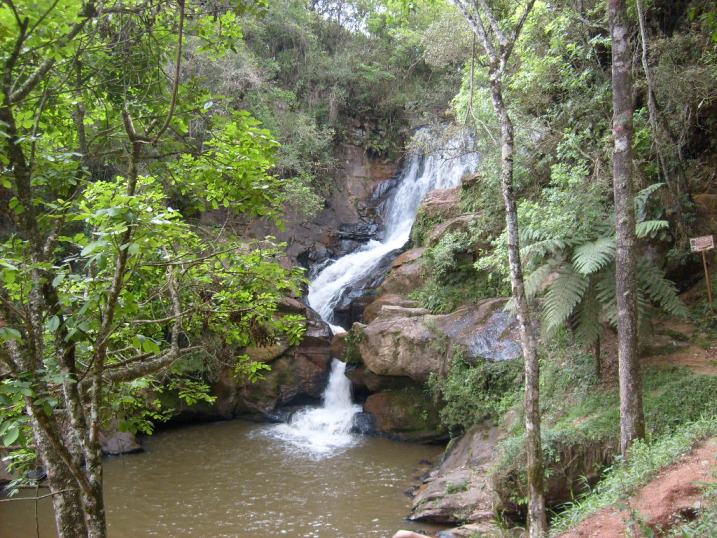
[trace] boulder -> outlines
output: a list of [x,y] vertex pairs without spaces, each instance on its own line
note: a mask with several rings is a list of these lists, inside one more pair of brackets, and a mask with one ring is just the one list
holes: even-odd
[[500,435],[498,429],[476,426],[461,437],[452,441],[438,467],[432,471],[415,494],[409,520],[451,524],[470,522],[475,525],[491,525],[495,515],[498,499],[489,476],[489,470],[496,456],[495,447]]
[[348,365],[346,369],[346,375],[352,382],[355,395],[369,394],[386,390],[399,389],[404,388],[413,384],[413,383],[408,377],[379,375],[372,373],[364,364],[358,365]]
[[409,308],[414,308],[419,305],[417,301],[403,298],[399,295],[395,294],[385,294],[379,296],[374,300],[364,309],[363,318],[364,323],[369,323],[375,319],[379,314],[382,308],[387,305],[404,307]]
[[446,438],[446,433],[440,422],[437,407],[426,394],[425,389],[418,386],[411,386],[401,389],[387,390],[369,396],[364,405],[364,411],[373,416],[376,433],[395,439],[403,441],[424,442],[433,442]]
[[119,430],[115,427],[107,429],[101,429],[99,435],[102,452],[107,455],[118,455],[143,452],[143,448],[136,437],[133,433]]
[[431,229],[424,243],[429,247],[436,245],[445,234],[452,232],[468,232],[470,228],[478,219],[478,214],[474,213],[469,213],[456,216],[452,218],[442,222]]
[[430,219],[448,219],[457,216],[460,212],[460,194],[461,186],[445,189],[437,189],[428,193],[421,204],[421,211]]
[[424,309],[384,305],[375,319],[366,326],[353,326],[362,335],[358,339],[358,348],[363,362],[369,371],[380,376],[403,376],[420,383],[424,383],[432,372],[440,373],[445,372],[456,348],[460,348],[467,360],[510,360],[520,356],[521,350],[516,318],[504,310],[506,299],[486,299],[475,304],[462,307],[453,313],[442,315],[431,315]]
[[[296,299],[285,299],[279,307],[282,312],[304,314],[307,319],[306,331],[299,346],[289,347],[286,342],[264,347],[253,347],[240,351],[236,355],[248,355],[254,361],[267,363],[271,369],[263,372],[262,378],[254,382],[236,375],[233,367],[228,365],[220,369],[210,381],[211,394],[216,397],[215,403],[199,402],[189,407],[178,396],[167,391],[149,395],[150,399],[158,398],[165,408],[174,409],[172,422],[198,422],[233,418],[237,416],[260,420],[274,420],[279,407],[294,404],[315,403],[320,400],[329,375],[332,354],[331,350],[332,334],[330,327],[311,309]],[[226,363],[231,364],[231,360],[227,358]]]
[[421,287],[425,281],[422,264],[420,259],[426,248],[414,248],[403,253],[394,259],[389,273],[379,288],[379,295],[384,294],[398,295],[406,297],[412,292]]
[[400,530],[394,534],[392,538],[429,538],[431,537],[411,531],[405,530]]

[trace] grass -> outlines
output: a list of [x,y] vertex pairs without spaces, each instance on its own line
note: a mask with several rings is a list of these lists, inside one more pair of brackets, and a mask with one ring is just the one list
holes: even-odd
[[651,442],[638,442],[633,446],[629,462],[619,461],[605,471],[602,479],[592,491],[582,497],[567,505],[567,509],[560,513],[553,521],[550,535],[556,535],[575,526],[600,509],[619,502],[634,493],[657,475],[660,470],[673,463],[688,452],[701,440],[717,434],[717,419],[714,415],[691,422],[655,439]]

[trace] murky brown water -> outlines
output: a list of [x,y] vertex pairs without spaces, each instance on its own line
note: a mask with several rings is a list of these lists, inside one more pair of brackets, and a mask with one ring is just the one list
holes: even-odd
[[[401,519],[408,511],[410,500],[403,492],[415,482],[419,462],[423,459],[436,460],[441,448],[398,443],[380,439],[364,438],[342,452],[320,459],[306,455],[295,448],[265,434],[267,426],[233,421],[188,427],[159,433],[145,440],[146,453],[106,459],[106,497],[110,538],[123,538],[153,536],[210,538],[229,537],[357,538],[362,537],[390,537],[397,528],[429,529],[427,525],[413,525]],[[0,538],[35,538],[34,502],[0,503]],[[49,502],[44,500],[39,502],[40,538],[55,537]]]

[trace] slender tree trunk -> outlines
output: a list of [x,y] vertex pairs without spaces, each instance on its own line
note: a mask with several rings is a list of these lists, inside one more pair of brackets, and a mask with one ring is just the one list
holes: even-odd
[[76,481],[60,458],[55,452],[44,431],[35,419],[33,410],[28,407],[28,413],[30,417],[36,449],[40,460],[47,475],[47,481],[52,497],[53,512],[57,531],[59,538],[80,538],[87,535],[84,514],[80,500],[79,489]]
[[613,181],[616,222],[616,290],[618,317],[618,346],[621,413],[621,450],[624,457],[635,440],[644,436],[644,418],[637,341],[638,333],[637,304],[635,214],[632,178],[633,174],[632,143],[634,107],[631,74],[631,50],[629,44],[626,5],[625,0],[609,0],[609,17],[612,42],[613,135],[614,139],[613,162]]
[[539,403],[539,363],[535,338],[525,289],[519,245],[519,235],[516,203],[513,188],[514,131],[513,124],[503,99],[502,83],[494,77],[491,81],[492,101],[501,126],[501,179],[508,235],[508,248],[513,298],[516,302],[525,370],[525,416],[526,438],[527,470],[529,496],[528,507],[528,529],[530,538],[537,538],[545,536],[547,532],[547,522],[544,497],[544,473],[540,426],[541,421]]

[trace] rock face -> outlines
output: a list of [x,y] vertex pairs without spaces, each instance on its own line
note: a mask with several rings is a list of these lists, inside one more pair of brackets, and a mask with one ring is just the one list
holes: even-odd
[[470,522],[475,526],[490,525],[494,517],[498,499],[489,477],[489,468],[495,457],[495,445],[498,439],[498,430],[474,427],[459,439],[453,441],[447,450],[440,466],[431,473],[418,490],[413,500],[413,504],[409,519],[419,521],[427,521],[450,524]]
[[176,409],[172,422],[192,422],[233,418],[238,416],[259,420],[279,420],[279,407],[319,402],[330,372],[332,335],[329,326],[321,320],[317,313],[296,300],[287,299],[282,306],[283,312],[304,313],[307,319],[307,328],[300,345],[291,348],[284,344],[243,350],[252,360],[266,363],[272,368],[259,380],[253,383],[235,375],[232,367],[227,366],[220,370],[210,384],[212,394],[217,398],[213,404],[201,402],[189,407],[178,399],[176,395],[163,393],[159,397],[165,407]]
[[460,198],[461,186],[445,189],[437,189],[429,193],[424,199],[421,205],[421,209],[428,218],[433,219],[448,219],[457,216],[460,212]]
[[415,290],[421,287],[425,279],[420,258],[426,250],[423,248],[415,248],[407,251],[395,258],[392,262],[389,273],[383,281],[378,291],[380,295],[388,294],[406,296]]
[[362,360],[368,370],[377,375],[403,376],[420,383],[424,383],[432,372],[439,373],[445,372],[456,349],[460,348],[467,360],[510,360],[518,357],[521,352],[516,319],[504,311],[505,299],[487,299],[476,304],[463,307],[452,313],[443,315],[431,315],[425,309],[383,305],[376,318],[367,326],[355,325],[355,330],[361,333],[358,346]]
[[133,433],[121,431],[115,428],[101,430],[99,436],[102,452],[107,455],[118,455],[142,452],[143,448]]
[[420,387],[407,387],[400,389],[393,389],[369,395],[364,405],[364,411],[374,417],[374,428],[377,433],[402,441],[427,442],[437,441],[446,438],[446,433],[441,427],[437,409]]
[[347,143],[343,149],[343,162],[332,181],[334,188],[327,198],[325,207],[316,215],[308,220],[300,211],[289,209],[284,216],[284,227],[281,231],[271,222],[260,220],[251,223],[247,232],[254,237],[274,236],[287,243],[287,253],[291,261],[307,267],[350,252],[370,239],[378,237],[381,231],[378,221],[378,208],[386,194],[393,186],[398,163],[381,161],[368,156],[363,148]]

